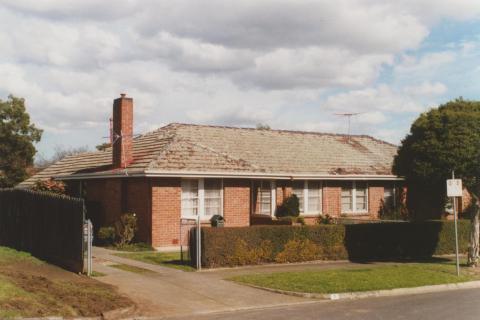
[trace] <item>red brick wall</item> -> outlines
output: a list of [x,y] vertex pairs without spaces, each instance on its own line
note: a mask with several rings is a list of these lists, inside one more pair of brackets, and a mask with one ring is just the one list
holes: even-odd
[[125,199],[123,212],[135,213],[137,217],[137,223],[138,227],[137,236],[137,240],[148,243],[150,243],[152,234],[151,223],[152,217],[150,207],[151,209],[151,189],[149,180],[145,178],[131,178],[125,181],[124,194]]
[[322,210],[325,215],[327,214],[333,217],[339,217],[341,214],[341,182],[335,181],[324,181],[323,186],[323,205]]
[[368,213],[369,218],[374,219],[378,219],[380,214],[381,208],[383,203],[384,193],[384,187],[382,182],[369,182],[369,191],[368,195],[369,211],[369,215]]
[[243,226],[248,226],[250,223],[250,207],[251,203],[250,196],[250,188],[251,184],[250,180],[228,179],[224,179],[224,199],[223,208],[225,221],[225,225],[230,227]]
[[89,180],[85,183],[86,193],[86,200],[98,202],[101,206],[102,216],[99,222],[102,226],[108,226],[113,225],[115,221],[117,221],[121,214],[122,210],[122,200],[121,196],[122,188],[122,179],[116,178],[111,179],[95,179]]
[[152,246],[156,247],[167,246],[178,246],[180,243],[179,234],[181,210],[181,180],[178,178],[157,178],[151,180],[151,194],[152,236]]

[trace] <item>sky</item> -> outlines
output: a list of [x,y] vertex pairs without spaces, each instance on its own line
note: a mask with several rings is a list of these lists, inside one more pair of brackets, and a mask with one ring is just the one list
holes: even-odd
[[108,120],[111,116],[113,99],[123,92],[134,99],[134,133],[143,133],[173,122],[253,127],[258,123],[267,124],[274,129],[283,129],[347,133],[347,120],[336,113],[355,112],[361,113],[352,118],[351,130],[352,134],[367,134],[397,144],[408,132],[412,121],[421,113],[457,97],[480,101],[480,0],[327,0],[244,0],[240,1],[210,0],[171,1],[135,0],[2,0],[0,4],[0,99],[6,99],[9,94],[25,98],[32,122],[45,131],[37,148],[39,157],[49,158],[56,148],[89,147],[108,141]]

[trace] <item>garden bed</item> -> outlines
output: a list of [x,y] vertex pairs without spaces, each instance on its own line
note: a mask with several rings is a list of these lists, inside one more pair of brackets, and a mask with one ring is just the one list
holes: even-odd
[[33,257],[26,253],[0,246],[0,318],[61,316],[66,317],[84,317],[99,316],[105,312],[135,305],[132,301],[126,297],[119,294],[114,287],[84,276],[75,274],[44,262]]

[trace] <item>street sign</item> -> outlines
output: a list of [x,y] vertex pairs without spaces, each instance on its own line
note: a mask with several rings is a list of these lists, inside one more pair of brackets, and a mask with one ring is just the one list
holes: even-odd
[[459,250],[458,241],[458,225],[457,220],[458,222],[457,209],[457,197],[462,197],[463,192],[462,187],[462,179],[455,179],[455,175],[452,169],[452,178],[447,180],[447,196],[452,197],[455,229],[455,236],[456,258],[456,266],[457,276],[460,276]]
[[462,197],[462,180],[460,179],[448,179],[447,182],[447,196],[450,197]]

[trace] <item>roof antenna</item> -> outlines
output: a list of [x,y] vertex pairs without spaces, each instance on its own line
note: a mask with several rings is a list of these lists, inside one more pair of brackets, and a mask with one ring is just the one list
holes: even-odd
[[361,114],[364,112],[359,112],[355,113],[335,113],[335,115],[340,116],[347,118],[347,140],[350,140],[350,134],[351,122],[351,118],[352,116],[356,116]]

